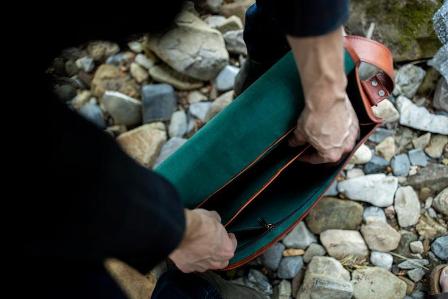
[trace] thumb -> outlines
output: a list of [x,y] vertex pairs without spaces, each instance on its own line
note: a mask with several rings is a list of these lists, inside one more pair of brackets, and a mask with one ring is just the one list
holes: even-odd
[[297,147],[303,145],[307,143],[306,137],[305,136],[299,128],[296,128],[293,133],[293,135],[289,138],[288,142],[291,147]]

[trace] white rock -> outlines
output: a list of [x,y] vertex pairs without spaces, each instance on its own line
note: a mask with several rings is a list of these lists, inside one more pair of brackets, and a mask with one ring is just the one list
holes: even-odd
[[338,259],[342,259],[347,256],[364,257],[368,255],[368,250],[365,242],[361,235],[358,231],[348,230],[335,230],[331,229],[323,232],[320,234],[320,238],[321,242],[327,251],[329,255]]
[[371,107],[375,115],[383,120],[383,123],[390,123],[399,120],[400,115],[399,113],[392,103],[387,98],[379,103],[375,106]]
[[397,150],[395,142],[394,137],[391,136],[386,138],[381,142],[375,148],[376,153],[381,156],[386,160],[389,161],[392,159],[395,154]]
[[397,100],[397,106],[400,113],[400,124],[406,126],[416,129],[446,135],[448,135],[448,117],[443,115],[439,115],[431,114],[426,108],[417,106],[405,97],[401,96]]
[[411,251],[414,253],[421,254],[425,251],[424,250],[423,243],[420,241],[412,241],[414,242],[410,242],[409,246]]
[[346,178],[349,179],[359,177],[361,177],[365,175],[362,169],[357,168],[353,168],[353,169],[347,171]]
[[211,103],[209,102],[200,102],[192,104],[191,104],[189,108],[189,114],[204,122],[205,122],[207,114],[211,107]]
[[207,97],[205,95],[198,91],[192,91],[188,96],[188,100],[189,104],[192,104],[207,100]]
[[143,67],[148,70],[154,66],[155,64],[155,60],[148,57],[142,54],[137,54],[135,58],[135,62]]
[[416,193],[410,185],[405,187],[399,187],[395,195],[395,203],[394,205],[398,220],[399,225],[404,228],[417,224],[420,216],[420,203],[418,197]]
[[393,262],[393,258],[391,254],[385,253],[384,252],[372,251],[370,256],[370,260],[373,265],[383,268],[387,270],[390,270],[392,266]]
[[369,162],[372,158],[372,153],[370,149],[364,144],[362,144],[356,151],[353,156],[350,163],[355,164],[365,164]]
[[187,117],[186,113],[182,110],[181,110],[174,112],[171,118],[169,129],[169,133],[170,137],[182,137],[187,131]]
[[317,243],[317,240],[313,233],[310,232],[306,226],[305,222],[301,221],[283,240],[283,242],[287,248],[291,248],[306,249],[309,245],[313,243]]
[[425,76],[425,71],[420,67],[413,64],[407,64],[400,68],[396,74],[395,83],[395,88],[393,92],[394,95],[399,95],[401,94],[411,99],[416,93]]
[[155,168],[159,165],[164,161],[176,151],[184,144],[188,141],[187,140],[182,138],[177,137],[173,137],[164,144],[161,150],[160,154],[155,163],[154,168]]
[[405,297],[407,287],[406,283],[385,269],[378,267],[369,267],[355,270],[352,275],[352,283],[354,290],[354,298],[363,299],[400,299]]
[[363,218],[363,220],[365,223],[373,221],[380,221],[386,223],[386,217],[384,212],[383,209],[377,207],[371,206],[364,209]]
[[338,191],[344,194],[349,198],[353,200],[357,200],[367,202],[378,207],[387,207],[392,205],[395,192],[398,186],[398,182],[397,178],[391,176],[387,176],[383,174],[373,174],[359,177],[339,182],[338,187]]
[[149,74],[148,71],[143,68],[143,67],[136,63],[132,63],[130,66],[130,72],[133,78],[139,83],[141,83],[145,81],[149,78]]
[[448,187],[447,187],[436,196],[433,201],[433,207],[439,212],[447,216],[448,216]]
[[361,232],[363,236],[365,241],[370,249],[375,251],[388,252],[393,250],[397,248],[399,244],[401,237],[400,233],[395,230],[388,224],[383,222],[377,221],[372,221],[374,222],[369,222],[361,227]]
[[218,91],[227,91],[233,88],[235,80],[235,78],[239,71],[240,70],[236,67],[228,65],[223,69],[221,71],[218,75],[215,80],[215,85]]

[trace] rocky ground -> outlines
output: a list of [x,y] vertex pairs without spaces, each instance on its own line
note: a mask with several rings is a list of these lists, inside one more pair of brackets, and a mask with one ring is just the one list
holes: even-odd
[[[397,68],[396,87],[392,96],[373,109],[376,114],[384,119],[384,123],[357,152],[338,180],[307,218],[285,238],[248,266],[225,274],[227,279],[254,287],[275,299],[302,298],[424,298],[427,291],[427,279],[432,268],[448,260],[448,85],[446,80],[427,64],[428,56],[412,56],[413,62],[401,63],[405,51],[399,51]],[[121,47],[113,41],[95,41],[66,50],[57,57],[49,71],[55,78],[55,91],[64,102],[113,136],[128,154],[147,167],[152,168],[168,157],[208,121],[233,101],[233,82],[247,53],[242,37],[244,11],[252,1],[216,1],[207,1],[197,10],[189,4],[170,30],[159,36],[141,37]]]

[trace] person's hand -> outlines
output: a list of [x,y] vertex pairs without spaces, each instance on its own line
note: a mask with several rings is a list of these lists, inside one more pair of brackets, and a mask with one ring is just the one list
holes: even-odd
[[300,38],[288,36],[288,40],[297,63],[305,98],[305,106],[297,122],[297,126],[288,143],[292,146],[297,146],[309,143],[316,151],[312,153],[305,153],[300,160],[315,164],[335,162],[340,160],[345,153],[349,153],[355,145],[359,132],[359,126],[356,114],[345,92],[347,81],[344,69],[343,30],[340,28],[322,36]]
[[234,234],[228,234],[221,222],[220,216],[214,211],[209,211],[201,209],[185,210],[186,220],[186,230],[184,238],[179,247],[168,256],[183,273],[196,272],[204,272],[210,269],[221,269],[226,267],[233,256],[236,248],[237,242]]

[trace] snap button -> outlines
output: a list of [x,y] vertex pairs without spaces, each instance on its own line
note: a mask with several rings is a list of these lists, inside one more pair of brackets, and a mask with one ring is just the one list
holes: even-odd
[[378,93],[379,96],[381,97],[385,96],[385,91],[383,90],[379,90]]
[[371,85],[375,87],[378,86],[378,82],[376,80],[372,80],[371,83]]

